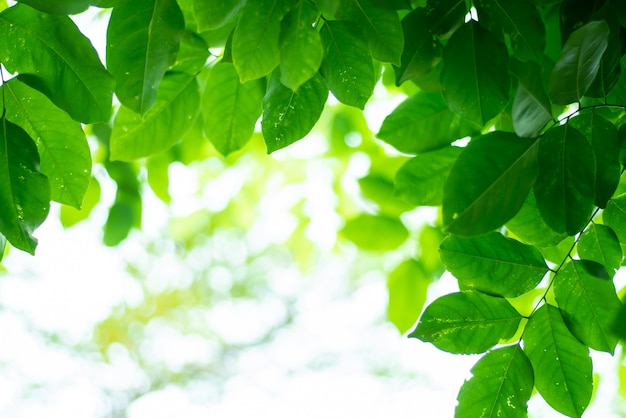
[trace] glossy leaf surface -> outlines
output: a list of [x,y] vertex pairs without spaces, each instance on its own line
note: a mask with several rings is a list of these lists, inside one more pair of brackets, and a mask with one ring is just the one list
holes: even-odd
[[518,63],[512,64],[512,73],[518,82],[516,95],[513,101],[512,112],[513,123],[516,134],[521,137],[536,137],[543,128],[553,119],[550,100],[543,86],[540,66],[532,61],[527,63]]
[[579,239],[577,247],[578,253],[582,259],[591,260],[599,263],[609,270],[609,275],[613,277],[614,271],[621,266],[623,255],[619,240],[613,230],[605,225],[592,223],[584,230]]
[[229,21],[236,16],[239,11],[243,8],[245,1],[241,0],[224,0],[218,1],[192,0],[193,10],[193,15],[199,32],[203,32],[207,30],[216,29],[222,27]]

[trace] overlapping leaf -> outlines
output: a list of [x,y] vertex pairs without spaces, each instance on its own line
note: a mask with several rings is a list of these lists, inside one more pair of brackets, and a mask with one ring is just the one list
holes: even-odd
[[430,24],[432,28],[433,34],[439,38],[448,38],[459,26],[463,24],[467,11],[466,0],[429,0],[428,2],[427,13]]
[[604,13],[602,13],[602,17],[609,27],[609,33],[607,47],[600,61],[600,67],[595,78],[586,95],[592,97],[605,98],[618,82],[621,73],[620,62],[622,55],[622,48],[623,42],[621,38],[621,29],[618,19],[611,7],[604,6]]
[[531,190],[526,200],[517,214],[509,221],[506,224],[507,229],[524,242],[539,247],[549,247],[557,245],[567,237],[567,233],[558,233],[552,230],[544,221],[539,211],[533,191]]
[[441,74],[442,92],[451,110],[463,118],[476,124],[481,127],[501,112],[509,101],[510,78],[508,68],[508,52],[505,45],[497,41],[489,32],[474,21],[470,21],[456,31],[445,46],[443,53],[443,68]]
[[541,253],[535,248],[506,237],[497,232],[492,232],[476,237],[463,237],[451,235],[444,239],[439,247],[442,260],[448,271],[457,278],[462,288],[476,290],[486,293],[507,297],[516,297],[536,287],[548,270],[547,266]]
[[476,133],[476,126],[462,119],[448,108],[440,93],[434,93],[418,92],[403,102],[390,114],[384,120],[377,137],[383,140],[402,152],[411,154],[415,154],[440,148],[456,140]]
[[57,0],[53,1],[45,0],[17,0],[21,3],[24,3],[46,13],[66,15],[71,14],[77,14],[86,10],[90,6],[91,0]]
[[193,15],[199,32],[203,32],[207,30],[211,30],[219,28],[223,26],[236,16],[239,11],[243,8],[245,1],[243,0],[223,0],[217,1],[193,0]]
[[515,134],[498,131],[494,131],[471,141],[458,158],[449,175],[444,188],[442,207],[444,227],[448,232],[461,235],[478,235],[499,227],[511,219],[521,208],[537,177],[537,142],[527,139],[519,138]]
[[28,6],[19,4],[5,10],[0,13],[0,60],[8,71],[26,75],[23,81],[44,92],[57,105],[69,113],[74,119],[86,123],[104,122],[108,120],[110,115],[113,86],[113,80],[102,65],[95,50],[87,38],[82,35],[74,23],[66,16],[52,15],[40,12]]
[[148,156],[167,149],[179,141],[190,128],[198,113],[200,98],[195,76],[182,73],[168,73],[161,83],[154,106],[143,116],[140,115],[125,107],[121,108],[116,117],[111,138],[111,160],[131,160]]
[[596,166],[593,149],[590,143],[579,131],[568,125],[563,125],[552,128],[539,139],[539,174],[534,190],[538,208],[547,224],[558,233],[576,234],[585,226],[591,214],[595,197],[595,182]]
[[517,91],[513,102],[512,113],[513,123],[516,134],[522,137],[536,137],[539,132],[553,119],[550,100],[543,86],[540,66],[533,62],[524,63],[512,61],[512,73],[518,81]]
[[90,150],[84,133],[79,123],[71,119],[67,113],[57,107],[42,93],[21,82],[17,77],[2,85],[2,92],[5,98],[7,119],[24,129],[36,143],[41,163],[41,172],[47,176],[50,183],[51,197],[55,201],[80,208],[90,180],[91,164]]
[[177,55],[176,60],[169,70],[173,72],[182,72],[190,74],[197,74],[206,64],[209,57],[208,45],[206,43],[201,37],[190,31],[186,30],[181,38]]
[[521,320],[521,316],[510,304],[506,299],[490,296],[477,292],[463,292],[449,294],[438,298],[427,307],[419,321],[417,327],[409,336],[426,342],[430,342],[438,348],[444,351],[462,354],[482,353],[497,344],[500,339],[511,338],[515,333]]
[[345,104],[363,109],[366,103],[372,94],[376,81],[374,66],[367,43],[363,38],[362,30],[355,24],[347,21],[327,21],[321,29],[321,36],[325,51],[325,56],[319,72],[324,76],[329,89],[338,100]]
[[614,270],[618,270],[621,265],[623,257],[622,251],[619,240],[613,230],[605,225],[592,223],[584,230],[579,239],[577,246],[578,255],[583,259],[590,260],[600,263],[607,269],[610,276],[614,276]]
[[554,282],[554,294],[569,329],[578,339],[591,348],[613,354],[618,339],[609,331],[614,318],[621,307],[621,303],[616,293],[615,286],[603,266],[597,262],[586,260],[574,260],[565,264],[556,276]]
[[455,417],[494,417],[523,418],[527,417],[527,404],[532,394],[534,379],[532,365],[518,344],[497,349],[489,352],[480,359],[471,370],[473,376],[463,384],[457,398],[458,402],[455,412]]
[[535,373],[535,386],[546,402],[556,410],[571,417],[580,417],[590,402],[592,391],[592,362],[587,348],[570,333],[557,307],[546,304],[537,310],[531,317],[526,327],[523,339],[524,343],[524,350],[532,365]]
[[606,208],[603,213],[603,217],[604,223],[612,229],[616,234],[621,244],[626,245],[626,193],[624,193],[609,200]]

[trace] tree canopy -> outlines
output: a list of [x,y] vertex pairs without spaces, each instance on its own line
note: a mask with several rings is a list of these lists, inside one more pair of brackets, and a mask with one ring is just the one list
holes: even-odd
[[[328,126],[328,155],[367,154],[372,162],[369,172],[359,180],[360,191],[377,208],[348,217],[340,233],[364,251],[390,252],[417,240],[422,250],[404,258],[388,276],[389,318],[402,332],[455,354],[483,354],[459,392],[456,416],[525,416],[534,387],[550,406],[564,415],[580,418],[593,398],[592,350],[613,354],[626,336],[626,311],[616,284],[626,242],[626,184],[621,181],[626,161],[626,72],[622,71],[626,38],[626,3],[616,0],[387,0],[214,0],[21,0],[0,12],[0,62],[3,68],[0,146],[0,243],[34,254],[37,243],[34,233],[48,216],[51,201],[64,205],[60,216],[67,226],[86,218],[100,199],[100,186],[91,168],[99,164],[117,187],[104,228],[103,243],[115,247],[142,224],[142,184],[146,181],[158,197],[169,202],[168,171],[173,165],[200,161],[219,151],[227,162],[248,156],[262,160],[258,139],[270,154],[305,140],[316,124]],[[93,7],[109,14],[104,61],[69,16]],[[377,88],[405,98],[383,121],[374,140],[362,113]],[[421,313],[429,284],[446,270],[457,279],[459,291],[437,298]],[[414,232],[406,214],[420,205],[439,208],[437,223]],[[350,169],[346,160],[332,174],[338,177]],[[329,116],[323,112],[330,107],[337,110]]]

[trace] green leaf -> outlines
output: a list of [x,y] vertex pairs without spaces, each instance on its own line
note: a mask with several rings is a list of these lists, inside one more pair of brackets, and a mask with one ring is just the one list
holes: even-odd
[[90,0],[57,0],[53,1],[47,0],[17,0],[21,3],[27,4],[32,7],[46,13],[65,15],[76,14],[86,11],[90,4]]
[[579,131],[568,125],[561,125],[552,128],[539,139],[539,174],[534,190],[538,208],[546,223],[556,232],[571,235],[578,233],[586,224],[592,212],[595,195],[595,174],[596,166],[591,144]]
[[602,56],[607,47],[609,32],[609,27],[605,21],[595,21],[587,24],[573,32],[562,49],[561,54],[552,71],[549,86],[550,95],[554,103],[564,105],[579,101],[585,94],[591,86],[599,70]]
[[566,233],[558,233],[554,231],[546,224],[539,211],[532,189],[519,212],[509,221],[506,224],[507,229],[522,241],[528,244],[540,247],[551,247],[557,245],[567,237]]
[[451,169],[461,152],[462,148],[449,146],[441,149],[420,154],[405,163],[396,174],[395,183],[395,190],[398,195],[408,202],[416,206],[437,206],[441,205],[443,196],[443,187]]
[[319,71],[324,55],[324,51],[320,34],[311,24],[310,17],[316,19],[317,11],[310,3],[301,2],[298,7],[290,12],[283,21],[283,29],[281,33],[280,56],[281,83],[295,91],[304,83],[310,79]]
[[104,244],[111,247],[116,246],[126,239],[132,228],[135,220],[134,218],[135,214],[132,205],[126,202],[116,202],[110,207],[108,217],[103,229],[103,240]]
[[584,230],[579,239],[577,246],[578,253],[581,258],[594,261],[604,265],[611,277],[615,274],[615,270],[619,269],[622,263],[623,255],[619,240],[613,230],[605,225],[592,223]]
[[23,83],[17,78],[13,78],[2,86],[6,107],[6,118],[26,131],[29,136],[35,140],[40,158],[41,164],[40,171],[48,177],[52,200],[75,207],[80,208],[89,183],[92,161],[89,147],[84,133],[79,123],[71,119],[69,115],[54,105],[45,95]]
[[413,259],[408,259],[399,264],[389,275],[387,279],[388,298],[387,313],[387,317],[396,327],[400,333],[404,333],[413,327],[419,316],[426,300],[427,292],[429,286],[432,282],[432,278],[424,272],[424,270],[419,262]]
[[116,82],[115,92],[121,103],[129,109],[137,113],[144,114],[155,104],[159,84],[169,67],[174,64],[178,53],[180,40],[184,32],[184,21],[182,13],[175,0],[133,0],[113,9],[108,26],[106,52],[108,69],[114,75]]
[[151,189],[157,197],[166,203],[171,203],[171,196],[169,192],[169,167],[172,162],[171,156],[166,152],[162,152],[151,157],[147,160],[145,166],[147,173],[147,181]]
[[402,152],[410,154],[415,154],[440,148],[456,140],[477,133],[474,125],[462,119],[450,110],[442,97],[440,93],[433,93],[419,92],[404,101],[389,114],[384,120],[377,137],[383,140]]
[[342,235],[362,249],[366,250],[383,251],[387,251],[392,250],[398,247],[408,238],[409,232],[401,221],[397,218],[362,214],[355,218],[348,220],[341,231]]
[[491,232],[477,237],[462,237],[451,235],[444,239],[440,246],[440,252],[441,258],[448,271],[456,277],[463,288],[467,288],[490,294],[512,298],[519,296],[535,288],[549,270],[542,255],[536,248],[506,237],[498,232]]
[[497,349],[489,352],[480,359],[471,370],[473,376],[462,385],[457,398],[458,402],[455,412],[455,417],[492,417],[523,418],[527,417],[527,404],[532,394],[534,379],[534,373],[530,362],[518,344]]
[[39,157],[35,143],[22,128],[10,122],[3,115],[1,119],[2,127],[0,131],[0,233],[15,247],[33,254],[38,241],[32,235],[34,231],[45,219],[49,211],[50,191],[48,179],[39,172]]
[[616,293],[615,287],[603,265],[591,260],[572,260],[564,265],[555,277],[554,282],[554,295],[568,327],[574,336],[586,345],[595,350],[608,352],[613,354],[618,340],[610,331],[614,317],[621,307],[621,303]]
[[370,48],[373,58],[379,61],[388,62],[399,66],[404,44],[402,27],[397,12],[386,8],[377,6],[372,0],[341,0],[339,9],[337,12],[337,19],[352,21],[363,30],[363,34]]
[[606,208],[603,213],[603,222],[614,231],[622,244],[626,245],[626,192],[609,200]]
[[521,208],[537,177],[537,141],[520,138],[514,134],[498,131],[494,131],[471,141],[458,158],[449,175],[444,188],[442,207],[444,228],[447,232],[460,235],[476,235],[485,233],[501,226],[512,218]]
[[82,206],[80,210],[70,206],[62,205],[60,209],[60,221],[65,228],[68,228],[88,218],[94,207],[100,202],[101,196],[101,188],[99,182],[95,177],[91,177],[83,202]]
[[532,364],[535,374],[535,387],[550,406],[556,410],[571,417],[580,417],[590,402],[592,391],[592,363],[587,347],[580,342],[570,333],[557,307],[546,304],[537,310],[531,317],[526,327],[523,339],[525,352]]
[[338,100],[345,104],[362,109],[372,94],[376,81],[374,66],[367,44],[359,27],[352,22],[342,21],[326,21],[321,30],[321,36],[325,51],[325,56],[319,72],[324,76],[329,89]]
[[240,149],[247,144],[253,134],[255,125],[261,114],[265,83],[259,80],[241,84],[237,73],[233,65],[229,63],[219,63],[212,68],[205,89],[202,99],[203,118],[205,134],[221,154],[227,155]]
[[376,174],[370,174],[357,180],[363,197],[371,201],[377,205],[378,212],[385,215],[394,216],[398,216],[407,211],[413,209],[413,206],[409,204],[404,200],[400,199],[394,192],[394,183],[383,176]]
[[436,38],[430,25],[432,23],[429,18],[428,11],[424,8],[417,8],[405,16],[401,21],[403,30],[404,44],[404,49],[402,53],[400,66],[394,66],[396,77],[396,83],[398,86],[410,79],[428,74],[441,59],[443,49],[441,44]]
[[243,7],[246,1],[242,0],[223,0],[217,1],[193,0],[193,15],[197,25],[198,32],[217,29],[223,26],[236,16]]
[[207,44],[202,38],[190,31],[185,31],[180,41],[179,50],[175,62],[172,66],[170,71],[175,72],[182,72],[190,74],[197,74],[205,66],[210,55]]
[[449,294],[438,298],[428,306],[422,315],[415,330],[409,336],[426,342],[430,342],[441,350],[459,354],[471,354],[484,352],[497,344],[499,340],[511,338],[516,332],[522,317],[510,304],[506,299],[490,296],[477,292],[462,292]]
[[542,70],[540,66],[534,62],[520,63],[522,62],[512,61],[512,74],[518,79],[518,85],[516,94],[513,102],[512,113],[514,128],[517,135],[521,137],[536,137],[541,130],[553,119],[550,100],[544,89],[542,82]]
[[426,9],[433,34],[439,38],[444,39],[449,37],[457,28],[463,24],[466,15],[468,11],[465,0],[428,0]]
[[508,53],[505,45],[497,41],[489,32],[474,21],[470,21],[457,30],[451,37],[443,51],[443,68],[441,74],[441,82],[443,95],[451,110],[463,118],[481,127],[501,112],[509,101],[510,79],[509,74]]
[[615,125],[597,113],[593,112],[582,113],[574,118],[570,119],[570,124],[584,134],[592,146],[596,161],[595,194],[594,204],[599,207],[604,208],[616,190],[621,176],[621,165],[619,159],[620,142],[618,136],[618,132]]
[[280,21],[289,10],[292,5],[286,0],[248,0],[243,9],[238,23],[233,34],[232,49],[233,62],[242,83],[263,77],[271,73],[280,62],[279,38],[281,26]]
[[142,116],[125,107],[121,107],[116,116],[111,137],[111,159],[128,161],[148,156],[167,149],[180,140],[190,128],[197,115],[200,103],[200,99],[197,82],[193,75],[178,73],[167,73],[160,85],[155,104],[146,114]]
[[608,25],[610,30],[608,38],[607,47],[600,61],[600,68],[591,86],[586,95],[592,97],[605,98],[617,83],[621,74],[620,61],[622,54],[622,49],[621,30],[618,18],[610,7],[604,7],[605,12],[601,15]]
[[281,149],[299,140],[308,134],[318,120],[328,97],[328,90],[322,77],[317,74],[303,85],[295,92],[280,83],[280,72],[278,71],[272,75],[267,92],[264,99],[264,110],[262,120],[262,130],[268,153]]
[[72,118],[85,123],[107,122],[110,116],[113,85],[113,80],[103,67],[96,52],[88,39],[81,34],[75,24],[66,16],[59,16],[43,13],[24,5],[18,4],[3,11],[0,16],[0,61],[9,72],[16,72],[26,76],[22,80],[44,93],[57,105],[69,113]]

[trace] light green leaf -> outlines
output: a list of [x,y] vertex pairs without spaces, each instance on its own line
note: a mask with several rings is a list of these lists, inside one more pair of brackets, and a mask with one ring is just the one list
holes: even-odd
[[147,173],[147,181],[151,189],[157,197],[166,203],[170,203],[171,199],[171,196],[169,192],[169,167],[172,162],[171,156],[166,152],[162,152],[151,157],[147,160],[145,166]]
[[497,349],[489,352],[480,359],[471,370],[473,376],[462,385],[457,398],[458,402],[455,412],[455,417],[488,417],[527,418],[527,404],[532,394],[534,379],[532,365],[518,344]]
[[169,71],[176,72],[183,72],[191,74],[197,74],[205,66],[210,55],[207,44],[202,38],[190,31],[185,31],[180,41],[179,50],[175,62]]
[[442,261],[446,267],[458,280],[462,288],[467,288],[490,294],[512,298],[519,296],[535,288],[549,270],[542,255],[536,248],[506,237],[498,232],[490,232],[486,234],[474,237],[463,237],[451,235],[444,239],[440,246],[440,253]]
[[405,226],[399,219],[385,216],[377,216],[364,214],[349,220],[341,231],[343,236],[354,243],[363,250],[386,251],[393,250],[401,245],[408,237],[409,233]]
[[438,206],[442,204],[443,191],[443,187],[451,169],[461,152],[462,148],[449,146],[441,149],[420,154],[405,163],[396,174],[395,183],[395,190],[398,195],[408,202],[416,206]]
[[408,259],[399,264],[389,275],[387,279],[388,298],[387,313],[387,317],[396,327],[400,333],[404,333],[410,329],[414,325],[418,318],[426,301],[427,291],[432,282],[432,278],[424,272],[424,270],[419,262],[413,259]]
[[510,304],[506,299],[490,296],[477,292],[462,292],[449,294],[438,298],[428,306],[422,315],[415,330],[409,336],[426,342],[430,342],[441,350],[459,354],[471,354],[484,352],[497,344],[499,340],[511,338],[517,330],[522,317]]
[[618,340],[610,331],[613,320],[621,307],[621,303],[616,293],[615,287],[604,266],[594,261],[586,260],[573,260],[566,263],[556,276],[554,282],[554,295],[568,327],[573,334],[582,342],[593,349],[613,354]]
[[444,188],[442,207],[444,227],[447,232],[462,235],[476,235],[485,233],[501,226],[512,218],[521,208],[537,177],[537,141],[517,137],[515,134],[498,131],[494,131],[471,141],[458,158],[449,175]]
[[72,118],[85,123],[107,122],[111,111],[113,80],[103,67],[95,50],[88,39],[81,34],[75,24],[66,16],[59,16],[43,13],[27,6],[18,4],[3,11],[0,16],[0,61],[9,72],[16,72],[24,75],[23,81],[43,92],[57,105],[69,113]]
[[584,230],[579,239],[577,246],[578,253],[581,258],[597,262],[605,266],[610,276],[614,275],[616,270],[620,268],[623,257],[622,251],[619,240],[613,230],[605,225],[592,223]]
[[478,0],[474,4],[478,12],[480,24],[485,24],[487,28],[499,37],[503,32],[508,35],[513,54],[523,61],[533,60],[538,63],[542,63],[546,40],[546,31],[540,15],[536,8],[524,1],[496,0]]
[[217,29],[223,26],[236,16],[243,7],[246,1],[242,0],[223,0],[217,1],[197,0],[193,0],[193,13],[197,26],[198,32]]
[[586,224],[592,212],[595,195],[595,177],[596,165],[592,147],[588,140],[578,131],[569,125],[562,125],[551,128],[539,140],[539,174],[534,190],[538,208],[546,223],[556,232],[571,235],[578,233]]
[[17,0],[21,3],[27,4],[30,6],[46,13],[66,15],[73,14],[77,14],[87,10],[90,4],[90,0],[56,0],[52,1],[48,0]]
[[372,0],[342,0],[337,15],[337,19],[352,21],[363,30],[363,34],[369,45],[373,58],[379,61],[388,62],[399,66],[401,62],[400,58],[402,54],[404,44],[402,27],[397,12],[386,8],[377,6]]
[[509,74],[508,53],[505,45],[497,41],[489,32],[474,21],[470,21],[457,30],[451,37],[443,51],[443,68],[441,74],[441,82],[443,95],[451,110],[463,118],[481,127],[501,112],[509,101],[510,79]]
[[603,213],[603,222],[615,232],[620,242],[624,245],[626,245],[626,192],[609,200],[606,208]]
[[590,402],[592,391],[592,363],[587,347],[577,340],[569,331],[558,308],[546,304],[537,310],[531,317],[527,325],[523,338],[525,352],[532,364],[535,374],[535,387],[550,406],[556,410],[571,417],[580,417]]
[[450,110],[440,94],[436,93],[419,92],[404,101],[389,114],[384,120],[377,137],[383,140],[402,152],[410,154],[415,154],[440,148],[459,139],[477,133],[476,126],[462,119]]
[[40,171],[48,177],[52,200],[75,207],[80,208],[89,183],[92,162],[90,151],[85,135],[79,123],[71,119],[69,115],[54,105],[45,95],[23,83],[17,78],[13,78],[2,86],[3,92],[6,102],[6,115],[7,119],[24,129],[27,133],[36,143],[41,162]]
[[382,175],[376,174],[370,174],[358,180],[361,193],[364,198],[371,201],[376,204],[378,213],[394,217],[400,216],[403,213],[414,208],[414,207],[398,197],[394,191],[394,183]]
[[543,128],[553,119],[550,100],[542,84],[541,68],[534,62],[520,63],[522,62],[512,61],[512,73],[518,81],[517,91],[513,102],[512,113],[514,128],[517,135],[521,137],[536,137]]
[[282,19],[292,6],[288,0],[247,0],[238,23],[233,34],[232,43],[232,58],[242,83],[263,77],[271,73],[280,62],[279,38]]
[[180,140],[190,128],[198,113],[200,99],[197,82],[193,75],[181,73],[167,73],[160,85],[155,104],[143,117],[129,109],[125,107],[121,107],[116,117],[111,138],[111,159],[128,161],[148,156],[167,149]]
[[107,67],[117,80],[115,92],[121,103],[129,109],[144,115],[155,103],[158,87],[165,73],[175,62],[184,28],[184,21],[182,13],[175,0],[132,0],[112,10],[107,32]]
[[303,85],[295,92],[280,83],[280,72],[276,71],[271,77],[268,89],[264,99],[264,109],[262,121],[262,133],[269,153],[285,147],[299,140],[308,134],[318,120],[328,97],[328,90],[322,77],[317,74]]
[[345,104],[362,109],[372,94],[376,81],[374,66],[367,44],[359,27],[352,22],[342,21],[326,21],[321,30],[322,43],[326,52],[320,70],[325,79],[329,89],[338,100]]
[[255,124],[261,114],[265,83],[260,80],[256,80],[241,84],[237,73],[233,65],[229,63],[219,63],[213,67],[210,73],[202,99],[203,118],[205,134],[221,154],[227,155],[240,149],[248,143],[254,131]]
[[83,202],[82,206],[80,210],[70,206],[62,205],[60,209],[60,213],[59,217],[62,224],[66,229],[88,218],[94,207],[100,202],[101,196],[101,188],[99,182],[95,177],[91,177]]
[[281,34],[280,53],[280,61],[281,83],[295,91],[304,83],[313,77],[319,71],[324,55],[324,50],[319,32],[313,27],[311,19],[317,18],[317,10],[309,3],[300,1],[300,4],[285,17]]
[[566,105],[580,100],[591,86],[599,70],[602,56],[607,47],[609,32],[609,27],[605,21],[595,21],[587,24],[572,33],[563,47],[559,58],[551,74],[549,89],[552,100],[555,104]]
[[34,231],[45,219],[49,211],[50,191],[48,179],[39,172],[39,157],[35,143],[23,129],[2,117],[0,121],[2,125],[0,131],[0,233],[15,247],[33,254],[38,241],[32,235]]

